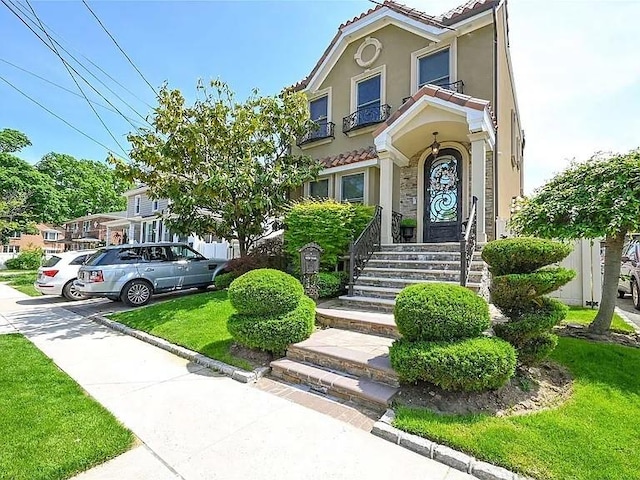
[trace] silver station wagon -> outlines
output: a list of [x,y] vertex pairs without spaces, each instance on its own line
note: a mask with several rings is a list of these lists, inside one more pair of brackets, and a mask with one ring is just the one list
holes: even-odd
[[90,297],[105,297],[113,301],[122,301],[131,306],[142,306],[149,302],[153,294],[192,288],[205,289],[212,284],[215,277],[226,265],[226,259],[208,259],[187,245],[180,243],[146,243],[113,246],[102,248],[92,255],[79,270],[74,286],[81,294]]

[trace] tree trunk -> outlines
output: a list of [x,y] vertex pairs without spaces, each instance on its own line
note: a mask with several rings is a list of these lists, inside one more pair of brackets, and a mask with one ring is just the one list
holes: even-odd
[[240,254],[240,258],[246,257],[247,253],[247,243],[245,235],[239,232],[238,231],[237,235],[239,246]]
[[592,332],[600,334],[607,332],[610,328],[616,303],[618,284],[621,266],[622,251],[626,232],[620,232],[614,236],[607,236],[605,240],[604,273],[600,306],[597,314],[593,321],[588,328]]

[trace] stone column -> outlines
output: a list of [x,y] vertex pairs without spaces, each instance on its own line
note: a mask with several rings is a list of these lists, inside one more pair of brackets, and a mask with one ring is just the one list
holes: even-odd
[[468,135],[471,145],[472,186],[471,190],[472,196],[477,197],[477,242],[482,243],[487,242],[485,213],[486,207],[485,197],[486,185],[486,143],[489,135],[486,132],[473,133]]
[[393,200],[393,179],[394,163],[389,152],[383,151],[378,153],[378,157],[380,162],[380,205],[382,208],[381,231],[381,244],[389,244],[393,242],[392,235],[392,222]]

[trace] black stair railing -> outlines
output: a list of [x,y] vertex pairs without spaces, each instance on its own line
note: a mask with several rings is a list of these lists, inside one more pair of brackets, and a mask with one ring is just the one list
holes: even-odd
[[467,283],[471,266],[474,251],[475,251],[477,240],[477,197],[473,196],[470,214],[466,222],[463,222],[462,238],[460,242],[460,285],[464,287]]
[[403,216],[400,212],[392,211],[392,235],[393,243],[401,243],[403,239],[402,240],[401,227],[400,229]]
[[353,289],[355,282],[362,272],[367,262],[375,251],[380,250],[381,238],[381,219],[382,207],[378,205],[375,210],[374,216],[356,240],[351,242],[350,247],[350,264],[349,279],[348,296],[353,296]]

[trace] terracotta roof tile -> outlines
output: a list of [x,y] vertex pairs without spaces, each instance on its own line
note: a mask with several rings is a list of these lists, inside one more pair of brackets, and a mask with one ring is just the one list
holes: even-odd
[[499,3],[498,0],[470,0],[465,3],[456,7],[445,13],[433,18],[436,20],[446,25],[450,25],[454,23],[475,15],[491,8]]
[[437,86],[428,84],[421,88],[411,97],[393,114],[373,132],[373,137],[376,137],[390,126],[410,108],[419,99],[426,95],[444,100],[465,107],[471,108],[477,110],[487,110],[493,121],[494,128],[498,127],[489,101],[476,98]]
[[347,165],[377,158],[377,153],[374,146],[361,149],[345,152],[338,154],[338,155],[326,157],[319,160],[325,168],[329,168]]

